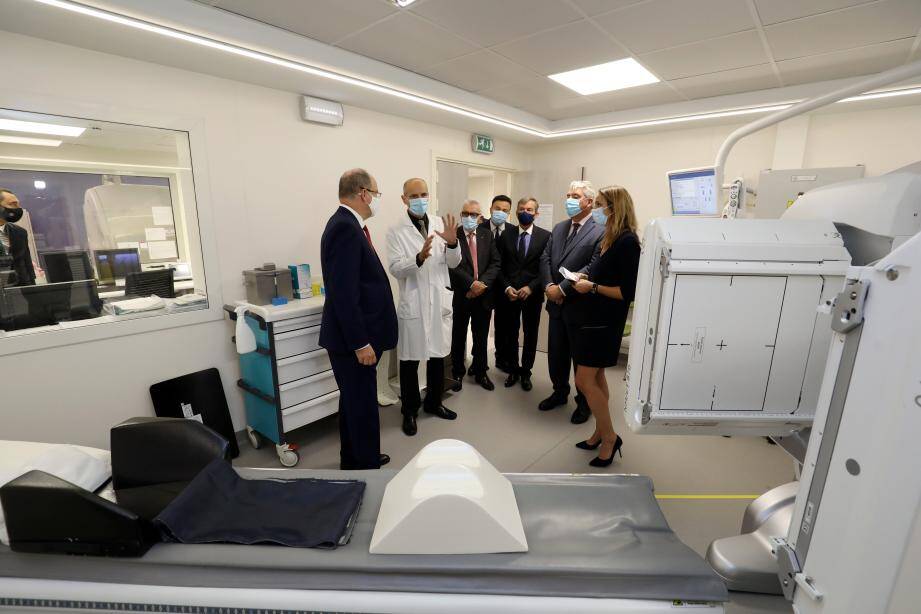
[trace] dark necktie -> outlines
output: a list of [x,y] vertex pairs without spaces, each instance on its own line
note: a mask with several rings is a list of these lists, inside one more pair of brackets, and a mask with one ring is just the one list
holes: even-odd
[[527,233],[522,233],[519,239],[518,250],[518,254],[519,260],[523,261],[527,254],[529,234]]
[[499,239],[500,235],[500,228],[499,226],[495,226],[494,229],[494,239],[497,240]]
[[580,223],[573,223],[571,227],[570,233],[564,245],[564,247],[569,245],[576,237],[580,231],[581,225]]

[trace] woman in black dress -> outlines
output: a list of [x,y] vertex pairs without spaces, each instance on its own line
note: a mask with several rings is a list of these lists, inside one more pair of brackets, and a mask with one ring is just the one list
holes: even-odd
[[614,431],[609,405],[609,392],[605,376],[605,368],[615,366],[617,362],[629,307],[634,297],[641,249],[636,233],[637,225],[632,199],[625,188],[617,186],[602,188],[597,194],[592,212],[595,223],[604,226],[605,232],[600,245],[600,254],[594,261],[585,275],[573,285],[579,295],[564,308],[563,316],[569,331],[573,359],[576,365],[575,381],[578,388],[585,396],[595,420],[595,431],[589,439],[577,444],[582,450],[599,450],[598,456],[589,463],[596,467],[605,467],[611,464],[616,453],[620,452],[624,440]]

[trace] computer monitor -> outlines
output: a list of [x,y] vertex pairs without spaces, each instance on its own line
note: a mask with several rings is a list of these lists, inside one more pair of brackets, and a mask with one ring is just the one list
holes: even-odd
[[90,264],[88,252],[81,250],[51,251],[39,253],[40,260],[49,284],[90,279],[94,279],[93,269]]
[[102,285],[111,285],[118,279],[124,279],[129,273],[141,271],[140,255],[137,248],[97,250],[93,253],[97,276]]
[[15,330],[53,324],[63,321],[88,319],[98,317],[102,310],[103,304],[98,295],[96,279],[25,286],[8,287],[0,290],[0,328],[7,330]]
[[680,216],[719,216],[718,193],[715,183],[715,171],[713,167],[672,171],[668,173],[669,188],[673,215]]

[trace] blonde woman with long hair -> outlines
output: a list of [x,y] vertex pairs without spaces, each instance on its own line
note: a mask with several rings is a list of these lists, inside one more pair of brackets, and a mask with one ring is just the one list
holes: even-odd
[[600,254],[594,261],[585,275],[573,285],[578,295],[566,308],[563,314],[571,338],[573,359],[576,365],[576,386],[585,396],[595,421],[595,429],[591,437],[576,446],[586,450],[599,450],[598,456],[589,463],[595,467],[606,467],[611,464],[616,453],[621,452],[623,441],[614,429],[609,406],[610,395],[605,376],[605,368],[616,366],[629,307],[634,297],[641,247],[636,233],[637,225],[632,198],[625,188],[618,186],[609,186],[598,191],[591,214],[596,224],[604,227],[605,232],[600,244]]

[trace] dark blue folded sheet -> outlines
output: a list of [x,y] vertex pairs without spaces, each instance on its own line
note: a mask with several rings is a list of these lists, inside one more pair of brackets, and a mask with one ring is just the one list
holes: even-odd
[[295,479],[272,479],[258,480],[242,479],[225,460],[215,460],[204,470],[156,517],[155,522],[166,540],[184,543],[212,543],[219,542],[243,544],[269,543],[295,547],[332,549],[348,543],[365,489],[365,482],[350,480]]

